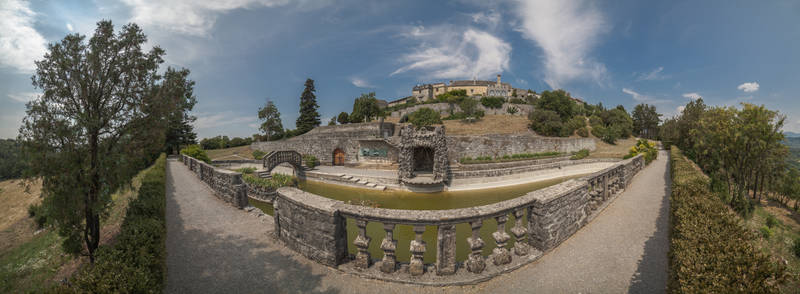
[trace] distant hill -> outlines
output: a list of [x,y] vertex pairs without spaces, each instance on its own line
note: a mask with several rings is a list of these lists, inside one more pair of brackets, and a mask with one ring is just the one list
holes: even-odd
[[784,134],[786,138],[800,138],[800,133],[791,132],[787,131],[784,131]]

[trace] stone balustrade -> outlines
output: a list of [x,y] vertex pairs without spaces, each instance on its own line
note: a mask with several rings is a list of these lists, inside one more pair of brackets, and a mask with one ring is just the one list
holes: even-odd
[[[364,273],[377,266],[382,276],[372,277],[382,279],[413,280],[425,275],[444,276],[454,274],[463,269],[475,275],[498,274],[531,261],[556,247],[592,219],[613,197],[624,189],[635,174],[644,167],[643,157],[639,155],[587,176],[531,192],[523,196],[493,204],[475,207],[445,210],[412,210],[386,209],[352,205],[319,196],[293,188],[280,188],[275,199],[275,223],[277,237],[290,247],[309,258],[330,266],[346,265]],[[393,238],[396,225],[412,225],[415,236],[409,245],[410,261],[401,271],[396,259],[397,241]],[[468,223],[472,231],[466,241],[469,246],[468,259],[462,263],[456,262],[456,224]],[[347,236],[345,226],[347,218],[354,219],[359,232],[353,243],[357,251],[354,257],[347,258]],[[365,229],[370,222],[382,223],[385,234],[382,240],[371,240]],[[483,240],[480,234],[484,221],[492,219],[497,222],[497,228],[489,240]],[[379,242],[384,257],[375,266],[368,250],[372,242]],[[436,244],[427,244],[422,238],[426,226],[437,226]],[[436,249],[436,263],[432,266],[424,265],[423,253]],[[482,254],[487,241],[497,245],[487,257]],[[512,235],[515,239],[513,248],[507,247]],[[510,226],[511,235],[507,234],[506,226]],[[509,215],[515,220],[509,224]]]
[[204,182],[214,191],[216,196],[236,207],[241,209],[248,205],[247,194],[247,186],[243,183],[241,173],[218,168],[189,156],[181,155],[181,161]]

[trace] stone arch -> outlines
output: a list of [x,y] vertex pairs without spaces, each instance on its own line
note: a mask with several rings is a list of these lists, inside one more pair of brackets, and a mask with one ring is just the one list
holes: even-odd
[[268,173],[272,171],[274,168],[282,163],[287,163],[291,164],[295,172],[298,176],[303,173],[302,162],[302,156],[299,152],[292,150],[285,150],[281,151],[273,151],[266,155],[263,159],[263,166]]

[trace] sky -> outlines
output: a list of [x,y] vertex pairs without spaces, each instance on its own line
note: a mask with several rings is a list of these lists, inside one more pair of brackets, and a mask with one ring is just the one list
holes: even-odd
[[117,28],[132,21],[142,27],[148,38],[147,47],[157,45],[166,50],[165,67],[188,68],[196,84],[195,129],[200,139],[217,135],[248,136],[258,132],[257,110],[270,99],[279,107],[284,127],[292,129],[298,115],[299,99],[306,78],[314,78],[322,124],[342,111],[352,112],[352,101],[362,93],[375,92],[377,97],[388,101],[408,96],[415,84],[462,79],[494,80],[497,74],[517,88],[541,91],[561,88],[590,103],[610,106],[622,105],[630,111],[639,102],[654,105],[666,118],[677,114],[688,101],[702,97],[707,104],[737,106],[743,102],[762,105],[786,115],[785,131],[800,131],[800,0],[752,1],[643,1],[521,0],[475,1],[239,0],[200,1],[184,0],[32,1],[0,0],[0,138],[16,137],[25,112],[25,104],[42,92],[30,85],[35,64],[47,51],[47,45],[74,33],[91,36],[98,20],[111,20]]

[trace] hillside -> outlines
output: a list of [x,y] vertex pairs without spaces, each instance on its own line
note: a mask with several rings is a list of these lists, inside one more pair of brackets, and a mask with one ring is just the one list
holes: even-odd
[[[443,123],[446,127],[446,131],[448,135],[471,135],[494,134],[532,133],[528,128],[529,120],[523,116],[499,115],[486,115],[479,121],[472,123],[465,123],[458,120],[444,120]],[[395,117],[388,117],[384,120],[387,122],[398,123],[399,118]]]
[[789,155],[787,158],[787,162],[792,166],[796,168],[800,169],[800,138],[796,137],[787,137],[784,143],[789,147]]

